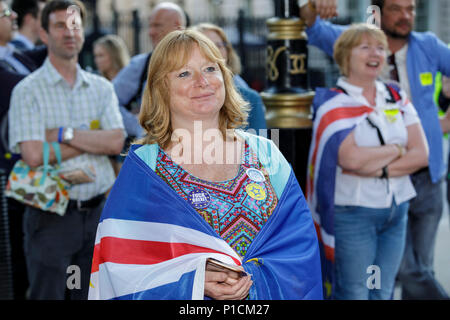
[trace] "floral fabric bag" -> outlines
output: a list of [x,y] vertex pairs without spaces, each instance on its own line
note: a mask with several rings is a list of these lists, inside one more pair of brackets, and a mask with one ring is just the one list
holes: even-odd
[[43,142],[43,165],[35,168],[30,168],[22,159],[16,162],[9,176],[7,186],[5,192],[6,196],[13,198],[20,202],[37,208],[46,211],[52,212],[62,216],[65,214],[69,201],[69,196],[68,191],[71,185],[59,176],[59,171],[61,164],[61,155],[59,145],[56,141],[51,143],[54,149],[58,164],[54,166],[49,165],[49,161],[50,147],[48,142]]

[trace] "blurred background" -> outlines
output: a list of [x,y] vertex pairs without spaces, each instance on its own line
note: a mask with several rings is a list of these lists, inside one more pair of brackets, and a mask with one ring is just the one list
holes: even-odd
[[[268,31],[265,21],[275,15],[274,0],[174,0],[186,11],[192,25],[202,22],[212,22],[224,28],[228,37],[232,42],[241,59],[243,67],[242,77],[257,91],[263,91],[265,84],[266,37]],[[84,68],[95,70],[92,52],[92,43],[102,35],[111,33],[119,35],[125,40],[131,55],[148,52],[152,49],[148,33],[148,18],[153,6],[162,1],[154,0],[84,0],[88,13],[86,24],[86,43],[81,56],[80,62]],[[443,42],[450,43],[450,0],[417,0],[417,10],[416,31],[433,31]],[[318,49],[309,46],[309,81],[312,89],[318,86],[333,86],[338,76],[338,70],[331,59]],[[340,0],[338,9],[340,16],[331,22],[342,24],[366,21],[368,17],[366,10],[370,4],[370,0]]]

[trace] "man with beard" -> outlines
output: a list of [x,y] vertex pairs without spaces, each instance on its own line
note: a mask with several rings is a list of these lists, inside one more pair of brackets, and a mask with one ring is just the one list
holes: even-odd
[[[448,295],[434,277],[433,263],[436,234],[443,208],[443,196],[441,186],[446,170],[443,159],[442,140],[442,131],[439,121],[437,107],[433,99],[435,74],[440,70],[445,76],[450,76],[450,49],[432,33],[423,33],[413,32],[416,13],[416,0],[375,0],[371,3],[381,8],[381,29],[387,34],[389,49],[388,63],[383,75],[383,80],[393,80],[399,83],[417,110],[424,129],[429,147],[429,166],[413,174],[411,178],[418,196],[411,200],[405,252],[398,278],[402,284],[402,299],[447,299]],[[346,27],[334,25],[323,20],[337,15],[337,0],[299,0],[300,16],[306,23],[309,44],[319,47],[332,57],[334,42]],[[450,112],[445,116],[450,118]]]

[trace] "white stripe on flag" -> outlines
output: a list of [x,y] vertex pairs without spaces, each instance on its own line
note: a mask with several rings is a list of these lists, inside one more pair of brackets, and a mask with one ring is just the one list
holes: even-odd
[[[96,242],[97,245],[102,237],[113,237],[134,240],[185,243],[213,249],[229,255],[240,261],[242,260],[237,253],[222,239],[215,237],[193,229],[171,224],[115,219],[106,219],[99,223]],[[235,264],[229,257],[225,262]]]
[[207,257],[212,257],[224,261],[231,258],[225,255],[210,253],[195,253],[181,256],[161,263],[149,265],[122,264],[106,262],[99,266],[99,271],[91,275],[91,280],[93,287],[90,288],[89,299],[97,299],[106,300],[152,289],[178,281],[184,274],[192,271],[197,270],[192,293],[192,299],[197,300],[204,298],[204,284],[205,264]]

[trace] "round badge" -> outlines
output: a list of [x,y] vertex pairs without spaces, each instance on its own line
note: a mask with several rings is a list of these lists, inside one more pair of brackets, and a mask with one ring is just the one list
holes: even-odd
[[260,183],[265,181],[265,179],[264,174],[260,171],[254,168],[250,168],[246,170],[246,172],[247,176],[253,181]]
[[189,201],[192,206],[197,209],[202,209],[208,207],[211,200],[210,196],[208,192],[201,189],[195,189],[189,193],[188,198]]
[[248,195],[252,198],[256,200],[264,200],[266,197],[266,193],[263,187],[258,184],[254,183],[251,183],[245,188]]

